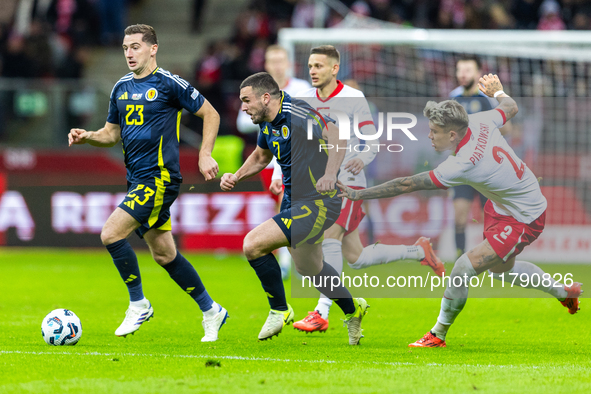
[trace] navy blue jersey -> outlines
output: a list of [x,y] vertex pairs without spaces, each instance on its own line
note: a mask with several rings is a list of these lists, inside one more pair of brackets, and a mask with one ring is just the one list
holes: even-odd
[[[272,122],[264,122],[260,124],[260,130],[258,138],[258,146],[264,149],[271,150],[281,168],[283,175],[283,183],[287,194],[291,194],[292,185],[297,189],[296,199],[311,200],[335,197],[336,191],[322,195],[316,191],[316,183],[325,173],[328,156],[327,151],[319,148],[325,143],[322,136],[322,132],[327,122],[334,122],[331,118],[321,115],[306,103],[300,100],[293,99],[286,92],[281,91],[280,111]],[[307,129],[308,119],[313,119],[312,138],[307,139]]]
[[132,73],[127,74],[116,83],[111,94],[109,111],[107,121],[121,126],[121,138],[127,171],[127,180],[132,183],[156,177],[168,182],[182,182],[179,163],[179,129],[181,114],[183,108],[192,113],[198,112],[204,102],[204,97],[185,80],[161,68],[158,68],[148,76],[140,79],[135,79]]
[[450,93],[450,97],[457,101],[464,107],[468,114],[472,114],[483,111],[487,111],[492,109],[496,107],[494,101],[479,90],[477,94],[469,96],[464,96],[465,89],[461,86],[459,86]]

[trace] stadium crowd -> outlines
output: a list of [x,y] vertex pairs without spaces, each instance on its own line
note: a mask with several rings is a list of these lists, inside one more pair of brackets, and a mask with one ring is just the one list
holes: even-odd
[[[199,56],[192,75],[181,75],[194,84],[223,115],[221,119],[235,119],[239,106],[235,92],[239,82],[253,73],[264,70],[266,48],[276,42],[278,30],[285,27],[334,27],[343,21],[347,8],[359,17],[379,23],[388,22],[411,27],[453,29],[534,29],[547,30],[570,29],[589,29],[591,19],[591,0],[441,0],[437,1],[417,0],[340,0],[341,7],[330,7],[326,4],[338,5],[339,1],[321,2],[310,0],[251,0],[233,25],[235,29],[229,38],[210,42]],[[0,77],[15,78],[81,78],[94,46],[120,46],[123,28],[127,25],[127,11],[129,6],[143,0],[3,0],[0,9]],[[193,15],[190,30],[199,35],[207,0],[193,0]],[[221,130],[221,134],[238,134],[233,121],[226,121]],[[419,70],[430,68],[426,65],[407,68]],[[449,88],[456,81],[449,81],[444,90]],[[199,128],[199,124],[186,124],[191,128]],[[426,95],[439,92],[425,92]]]

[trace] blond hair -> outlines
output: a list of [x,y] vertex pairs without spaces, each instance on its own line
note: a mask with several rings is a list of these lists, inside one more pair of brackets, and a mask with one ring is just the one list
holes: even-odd
[[456,131],[460,136],[464,135],[468,127],[469,121],[467,112],[461,104],[454,100],[446,100],[439,103],[432,101],[427,102],[423,112],[424,116],[436,125],[443,127],[446,132],[452,130]]

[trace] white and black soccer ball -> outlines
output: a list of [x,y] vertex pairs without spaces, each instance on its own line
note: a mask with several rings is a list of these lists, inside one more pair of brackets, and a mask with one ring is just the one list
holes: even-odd
[[75,313],[67,309],[56,309],[49,313],[42,321],[42,334],[44,339],[47,344],[57,346],[70,345],[74,345],[80,340],[82,333],[82,328],[80,319],[75,314]]

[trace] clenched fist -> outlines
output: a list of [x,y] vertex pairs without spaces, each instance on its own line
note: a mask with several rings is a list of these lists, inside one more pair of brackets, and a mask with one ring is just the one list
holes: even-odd
[[223,191],[229,191],[233,189],[236,184],[237,184],[238,180],[237,176],[232,173],[224,173],[221,179],[220,186]]

